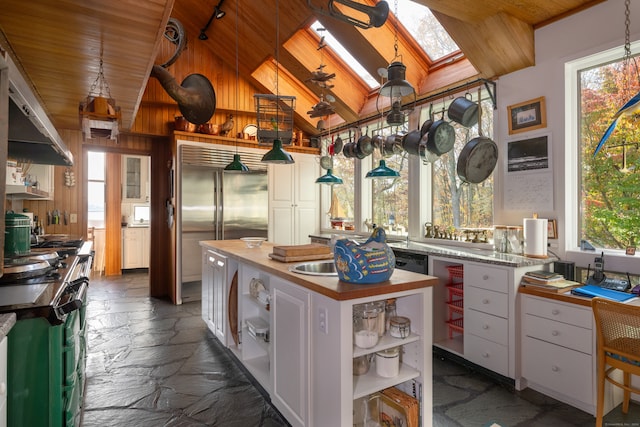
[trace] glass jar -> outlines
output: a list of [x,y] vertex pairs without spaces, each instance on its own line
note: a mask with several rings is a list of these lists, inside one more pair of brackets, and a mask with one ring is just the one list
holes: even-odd
[[353,307],[353,322],[354,342],[357,347],[362,348],[369,348],[373,347],[378,343],[379,337],[379,323],[381,310],[378,308],[370,304],[360,304]]
[[396,302],[396,298],[386,299],[385,310],[385,330],[388,332],[390,328],[390,324],[389,320],[393,317],[397,317]]
[[389,329],[389,333],[392,337],[405,339],[411,334],[410,325],[410,319],[406,317],[402,316],[395,316],[389,319],[390,328]]
[[523,254],[523,226],[507,226],[507,237],[508,245],[507,243],[508,252],[519,255]]
[[494,228],[493,236],[494,246],[494,251],[502,253],[507,253],[507,226],[497,225]]
[[370,356],[372,355],[364,355],[353,358],[353,375],[359,376],[360,375],[366,375],[370,368],[370,361],[371,363]]

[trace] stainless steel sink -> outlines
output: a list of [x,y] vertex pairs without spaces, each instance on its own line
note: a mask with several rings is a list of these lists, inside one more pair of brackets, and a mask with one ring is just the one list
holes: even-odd
[[296,273],[302,274],[322,276],[337,276],[337,272],[335,268],[334,260],[324,260],[322,261],[314,261],[297,264],[289,267],[289,271]]

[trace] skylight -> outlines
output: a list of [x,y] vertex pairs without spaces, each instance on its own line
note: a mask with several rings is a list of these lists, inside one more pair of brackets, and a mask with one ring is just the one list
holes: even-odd
[[366,82],[370,89],[375,89],[381,84],[370,74],[366,70],[340,43],[328,30],[324,29],[319,21],[315,21],[311,26],[312,30],[320,37],[325,37],[325,41],[330,48],[344,61],[350,66],[352,70]]
[[[431,59],[435,61],[447,55],[460,50],[457,45],[427,7],[409,0],[397,0],[397,16],[400,21]],[[391,12],[394,12],[395,5],[390,4]]]

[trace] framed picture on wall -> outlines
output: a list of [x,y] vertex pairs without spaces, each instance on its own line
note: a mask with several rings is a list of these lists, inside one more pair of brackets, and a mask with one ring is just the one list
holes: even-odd
[[557,223],[556,219],[549,219],[548,222],[548,239],[558,239]]
[[513,134],[547,127],[546,126],[546,113],[545,98],[541,97],[507,107],[508,113],[509,135]]

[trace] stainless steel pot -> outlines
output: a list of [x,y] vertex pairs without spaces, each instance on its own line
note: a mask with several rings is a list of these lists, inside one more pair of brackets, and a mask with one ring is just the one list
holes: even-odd
[[364,132],[359,138],[357,142],[357,150],[359,154],[358,157],[363,158],[373,153],[374,149],[372,142],[371,137],[368,136],[367,132]]
[[442,118],[434,122],[429,128],[427,135],[426,147],[431,152],[439,156],[451,150],[455,143],[455,130],[444,118],[444,110],[442,116]]
[[471,95],[468,93],[463,97],[458,97],[454,99],[449,106],[448,111],[448,115],[449,119],[466,127],[473,127],[478,121],[478,104],[469,99]]
[[399,133],[390,135],[386,137],[384,144],[383,156],[389,156],[402,153],[403,150],[402,145],[402,140],[406,132],[401,132]]
[[481,126],[481,108],[478,108],[477,112],[479,127],[479,136],[469,141],[463,148],[458,158],[457,165],[457,174],[463,182],[474,184],[480,183],[487,179],[493,171],[497,163],[498,155],[498,148],[493,140],[482,135]]
[[403,149],[407,152],[412,155],[419,155],[419,147],[421,139],[421,133],[417,130],[413,130],[408,133],[403,137],[402,142]]

